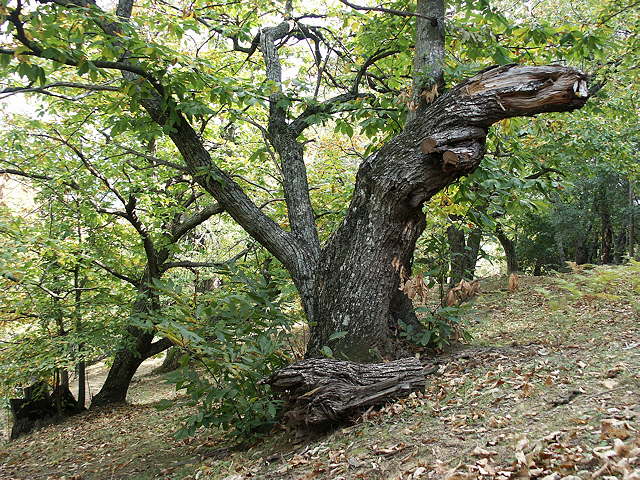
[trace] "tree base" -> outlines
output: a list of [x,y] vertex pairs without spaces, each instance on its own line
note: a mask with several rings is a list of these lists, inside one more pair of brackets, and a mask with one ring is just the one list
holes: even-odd
[[368,407],[381,405],[409,395],[411,392],[423,390],[425,386],[425,375],[423,366],[418,359],[411,357],[386,363],[372,364],[364,364],[328,359],[308,359],[280,370],[263,381],[277,391],[282,392],[288,403],[287,411],[284,416],[290,424],[299,425],[315,428],[325,428],[344,421],[357,412]]
[[79,405],[68,388],[60,386],[49,394],[47,383],[39,382],[25,389],[25,399],[9,399],[13,422],[10,439],[13,440],[38,428],[51,424],[68,417],[82,412],[86,409]]

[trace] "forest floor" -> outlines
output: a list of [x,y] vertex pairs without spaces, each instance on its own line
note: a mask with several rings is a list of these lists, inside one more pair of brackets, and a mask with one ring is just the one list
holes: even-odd
[[176,441],[170,436],[188,410],[177,397],[174,408],[158,412],[153,405],[160,398],[176,398],[174,393],[155,376],[142,376],[131,389],[136,404],[83,414],[58,425],[51,426],[0,447],[0,479],[123,479],[310,480],[472,478],[498,479],[535,478],[577,480],[591,478],[640,480],[640,266],[606,267],[553,277],[521,277],[519,291],[508,293],[505,278],[483,280],[481,293],[466,316],[475,339],[437,357],[438,372],[428,377],[427,391],[361,416],[355,423],[318,438],[301,437],[283,428],[246,450],[225,450],[228,445],[211,430],[184,441]]

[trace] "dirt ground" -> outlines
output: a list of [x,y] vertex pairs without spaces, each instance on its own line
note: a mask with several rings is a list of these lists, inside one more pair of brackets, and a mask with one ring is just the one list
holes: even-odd
[[[354,423],[320,437],[281,428],[247,450],[231,450],[216,430],[201,431],[196,437],[178,443],[171,435],[184,415],[192,413],[160,378],[143,374],[132,387],[129,406],[87,413],[0,447],[0,479],[205,479],[228,480],[263,479],[277,480],[422,479],[494,479],[537,478],[552,480],[604,479],[640,480],[640,265],[604,268],[553,277],[522,277],[518,292],[506,292],[504,277],[482,282],[483,294],[476,300],[466,319],[474,339],[425,362],[438,368],[429,378],[425,392],[361,415]],[[153,403],[162,398],[175,398],[175,407],[161,412],[153,408]]]

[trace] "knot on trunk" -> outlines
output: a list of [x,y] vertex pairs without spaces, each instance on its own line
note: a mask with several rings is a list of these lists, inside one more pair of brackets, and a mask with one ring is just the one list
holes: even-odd
[[457,171],[463,174],[468,173],[475,169],[481,160],[485,152],[485,143],[487,130],[483,128],[472,126],[465,127],[456,127],[441,131],[435,132],[421,142],[420,148],[423,153],[428,154],[441,154],[441,165],[442,171],[447,172]]

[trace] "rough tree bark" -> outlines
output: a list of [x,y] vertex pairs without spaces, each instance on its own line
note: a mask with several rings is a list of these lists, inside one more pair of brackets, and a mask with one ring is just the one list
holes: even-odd
[[328,359],[311,359],[300,362],[280,370],[264,381],[275,390],[283,393],[288,402],[286,416],[289,423],[316,427],[320,427],[342,421],[355,412],[367,407],[382,404],[415,391],[423,390],[425,386],[425,374],[423,366],[416,358],[411,357],[382,364],[359,364]]
[[[557,66],[531,67],[510,65],[490,69],[464,82],[440,97],[418,118],[379,151],[366,159],[359,169],[352,201],[343,224],[322,251],[316,277],[313,308],[316,321],[310,340],[309,355],[318,355],[324,344],[353,360],[370,360],[379,356],[393,356],[392,333],[397,320],[390,309],[392,296],[397,291],[401,277],[409,270],[416,240],[424,229],[425,221],[422,205],[436,193],[459,177],[474,171],[484,155],[487,127],[503,118],[555,111],[569,111],[583,106],[587,96],[585,75],[571,68]],[[331,342],[330,336],[337,331],[347,331],[344,337]]]

